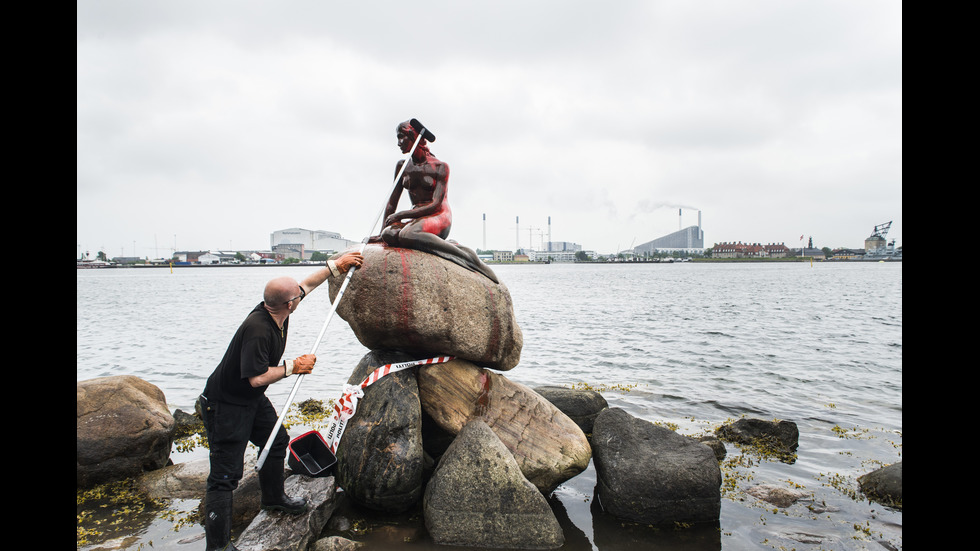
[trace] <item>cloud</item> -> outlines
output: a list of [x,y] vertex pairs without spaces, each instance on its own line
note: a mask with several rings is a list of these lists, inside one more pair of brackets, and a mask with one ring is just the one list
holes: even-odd
[[390,191],[396,159],[395,124],[416,116],[437,133],[432,152],[451,165],[450,198],[454,211],[453,238],[475,246],[494,248],[511,248],[520,234],[514,219],[520,215],[524,246],[552,219],[552,238],[607,252],[677,230],[677,215],[665,205],[695,205],[701,212],[707,241],[781,241],[810,231],[819,245],[860,247],[874,225],[895,219],[890,236],[901,240],[902,108],[901,6],[890,2],[622,2],[607,10],[586,2],[410,3],[139,2],[99,0],[77,4],[77,235],[80,248],[136,249],[139,256],[155,256],[163,235],[180,248],[266,248],[273,230],[296,226],[334,231],[359,240]]

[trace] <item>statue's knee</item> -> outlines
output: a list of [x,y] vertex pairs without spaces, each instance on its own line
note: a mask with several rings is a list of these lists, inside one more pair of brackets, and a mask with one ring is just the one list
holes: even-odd
[[398,232],[394,231],[390,228],[386,228],[386,229],[382,231],[381,236],[382,241],[389,245],[393,246],[397,246],[399,242]]

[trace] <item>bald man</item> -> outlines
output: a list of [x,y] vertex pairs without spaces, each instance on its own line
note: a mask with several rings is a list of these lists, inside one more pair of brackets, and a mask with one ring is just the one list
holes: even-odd
[[[350,252],[328,262],[327,266],[306,277],[301,283],[290,277],[275,278],[266,284],[262,302],[255,306],[238,329],[221,361],[210,376],[199,400],[209,443],[210,473],[207,482],[205,502],[205,530],[208,550],[236,549],[230,541],[232,493],[243,476],[244,454],[249,441],[260,447],[260,453],[278,419],[275,409],[265,394],[267,386],[295,374],[310,374],[317,358],[311,353],[279,362],[285,350],[288,331],[289,315],[294,312],[303,298],[322,284],[330,275],[341,276],[351,268],[361,267],[363,256],[357,252]],[[259,472],[262,508],[296,514],[305,512],[308,504],[304,498],[291,498],[284,493],[284,462],[289,438],[285,428],[280,427],[266,460]]]

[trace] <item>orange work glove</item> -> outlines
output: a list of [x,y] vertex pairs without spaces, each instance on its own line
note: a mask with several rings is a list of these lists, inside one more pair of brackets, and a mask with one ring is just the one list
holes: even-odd
[[316,359],[315,355],[311,354],[305,354],[298,357],[293,361],[293,366],[292,373],[297,374],[308,374],[312,372]]
[[353,266],[360,267],[363,262],[363,257],[361,253],[357,252],[350,252],[342,255],[335,260],[335,264],[340,272],[345,273]]

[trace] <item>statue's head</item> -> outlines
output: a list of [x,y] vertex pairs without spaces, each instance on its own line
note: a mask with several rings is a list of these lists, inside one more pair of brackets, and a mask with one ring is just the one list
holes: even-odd
[[410,121],[405,121],[400,123],[399,123],[396,129],[397,133],[403,133],[409,136],[413,139],[417,136],[417,132],[412,126]]
[[[408,153],[418,136],[418,131],[412,126],[411,121],[404,121],[397,126],[396,131],[399,147],[403,153]],[[424,151],[428,150],[426,146],[427,140],[423,137],[416,148]]]

